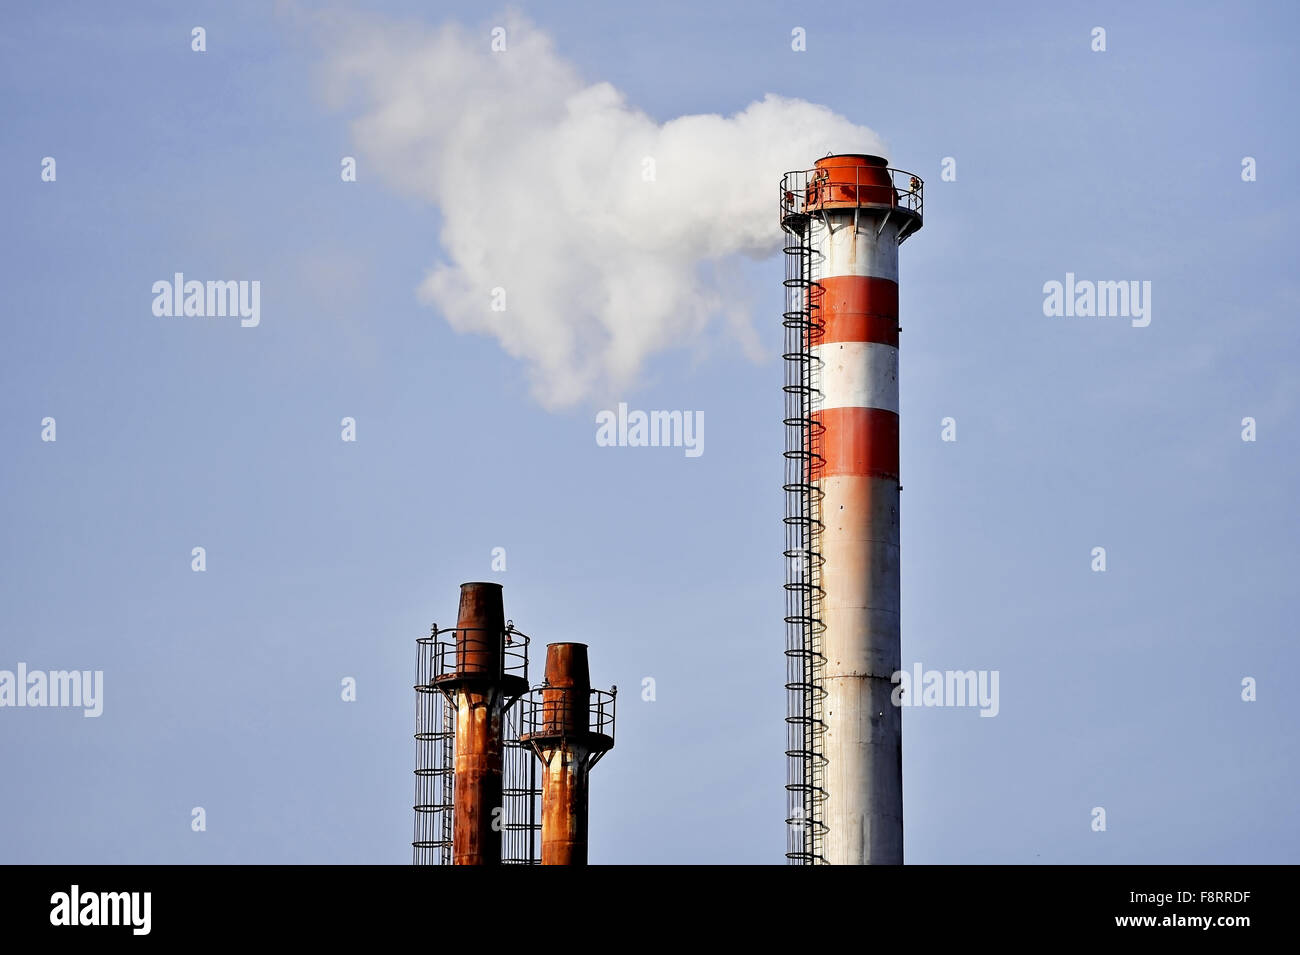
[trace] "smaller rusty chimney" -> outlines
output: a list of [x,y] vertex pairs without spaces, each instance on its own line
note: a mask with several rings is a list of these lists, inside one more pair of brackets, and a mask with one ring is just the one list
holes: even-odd
[[615,688],[605,692],[591,688],[586,644],[558,643],[547,646],[545,682],[533,690],[526,712],[525,732],[520,738],[531,746],[543,765],[542,798],[541,861],[543,865],[586,865],[588,860],[588,780],[590,768],[613,747]]

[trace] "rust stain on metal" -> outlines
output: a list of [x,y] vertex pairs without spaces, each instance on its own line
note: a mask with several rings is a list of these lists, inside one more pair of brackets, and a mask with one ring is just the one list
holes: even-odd
[[588,729],[588,704],[591,688],[586,645],[565,643],[548,645],[543,696],[543,732],[550,734],[566,734],[585,733]]
[[541,860],[543,865],[586,865],[588,860],[588,811],[589,773],[594,761],[613,746],[613,739],[591,724],[592,693],[586,645],[573,643],[548,644],[544,684],[541,689],[540,715],[529,739],[543,764]]
[[502,719],[505,697],[502,683],[503,645],[505,626],[501,587],[492,583],[467,583],[462,585],[456,635],[456,672],[442,681],[454,691],[457,709],[454,786],[453,865],[495,865],[501,862],[501,831],[496,824],[502,811],[503,761]]

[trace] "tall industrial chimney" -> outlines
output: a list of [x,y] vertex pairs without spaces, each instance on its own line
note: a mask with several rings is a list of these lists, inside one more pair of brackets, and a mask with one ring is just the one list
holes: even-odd
[[544,683],[533,691],[521,740],[530,744],[543,765],[542,788],[541,857],[542,865],[586,865],[588,861],[588,782],[590,769],[613,745],[615,691],[592,690],[586,645],[577,643],[548,644]]
[[788,768],[788,858],[799,864],[902,864],[901,710],[891,703],[892,675],[900,669],[898,307],[898,246],[922,225],[922,184],[920,178],[888,167],[886,159],[864,155],[831,155],[817,161],[813,169],[786,174],[781,184],[781,224],[786,233],[786,484]]

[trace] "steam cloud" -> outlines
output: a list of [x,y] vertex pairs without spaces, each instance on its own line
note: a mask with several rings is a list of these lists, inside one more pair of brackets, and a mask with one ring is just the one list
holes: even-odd
[[[768,256],[782,246],[775,208],[778,177],[830,151],[885,153],[878,135],[818,105],[770,94],[730,117],[688,114],[661,124],[634,107],[609,83],[586,84],[541,31],[519,17],[503,17],[507,51],[491,52],[489,33],[450,23],[435,29],[346,21],[331,31],[325,72],[336,107],[351,98],[360,109],[351,129],[362,169],[376,172],[393,187],[436,204],[442,215],[443,261],[434,265],[420,286],[420,298],[438,308],[456,330],[490,335],[528,367],[533,393],[545,407],[560,408],[632,386],[648,356],[698,339],[708,323],[722,318],[747,352],[756,351],[750,317],[725,278],[727,260],[735,255]],[[506,289],[506,310],[491,310],[492,289]],[[646,159],[653,160],[654,181],[645,181]]]

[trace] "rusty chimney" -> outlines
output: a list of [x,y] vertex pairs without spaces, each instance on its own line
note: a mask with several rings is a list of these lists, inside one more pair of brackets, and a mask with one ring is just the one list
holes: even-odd
[[608,691],[591,689],[586,644],[558,643],[547,646],[545,682],[531,692],[523,740],[529,744],[543,764],[542,795],[541,857],[542,865],[586,865],[588,860],[588,781],[590,768],[613,747],[615,688]]
[[444,660],[432,682],[455,707],[455,727],[452,862],[458,865],[494,865],[502,862],[502,835],[500,821],[503,809],[503,713],[527,688],[526,677],[507,671],[506,646],[511,637],[504,616],[501,584],[486,582],[462,583],[454,644],[444,644]]

